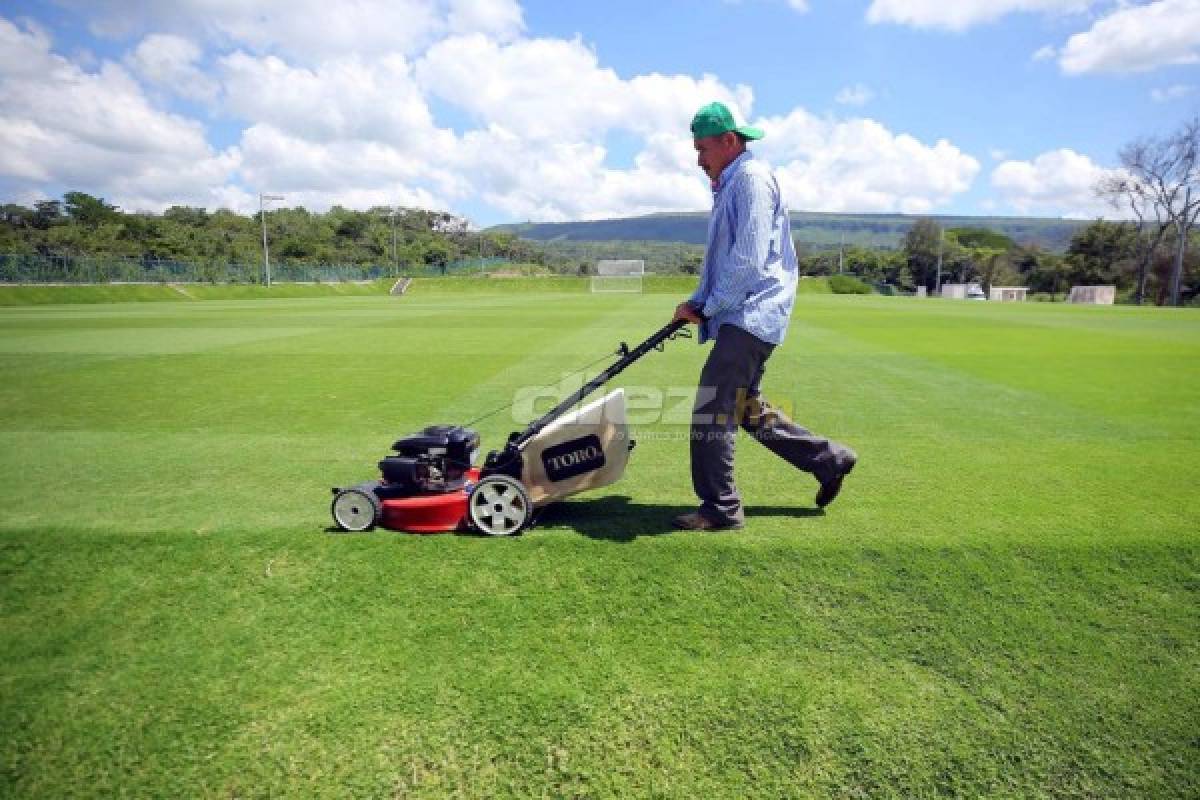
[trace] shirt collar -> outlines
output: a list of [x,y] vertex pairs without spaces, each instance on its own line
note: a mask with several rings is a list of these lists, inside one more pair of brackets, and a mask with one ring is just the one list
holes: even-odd
[[714,192],[717,192],[724,187],[742,165],[753,159],[752,153],[747,149],[735,159],[722,171],[713,187]]

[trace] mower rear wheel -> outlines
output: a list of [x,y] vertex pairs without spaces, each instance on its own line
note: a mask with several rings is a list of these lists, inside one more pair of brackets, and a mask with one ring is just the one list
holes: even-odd
[[468,498],[468,522],[472,528],[490,536],[509,536],[517,534],[527,527],[532,517],[533,505],[528,493],[520,481],[502,473],[482,478],[473,488]]
[[379,484],[378,480],[359,484],[349,488],[338,490],[332,502],[331,509],[334,520],[338,527],[345,531],[355,532],[370,531],[382,520],[382,504],[374,490]]

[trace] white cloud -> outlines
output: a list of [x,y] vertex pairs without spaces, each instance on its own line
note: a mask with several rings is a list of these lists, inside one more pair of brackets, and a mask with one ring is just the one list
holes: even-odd
[[296,198],[308,198],[313,210],[323,209],[334,203],[351,204],[350,198],[370,198],[369,204],[404,204],[435,208],[448,208],[447,201],[422,184],[455,189],[455,178],[430,161],[407,150],[382,143],[351,140],[320,142],[292,135],[267,124],[256,124],[245,130],[240,145],[242,160],[241,171],[246,185],[286,195],[288,204],[297,204]]
[[1067,75],[1097,72],[1142,72],[1169,65],[1200,63],[1200,3],[1195,0],[1157,0],[1145,5],[1124,5],[1096,22],[1090,30],[1072,35],[1062,49],[1059,62],[1061,68]]
[[1196,87],[1192,85],[1178,84],[1167,87],[1152,89],[1151,94],[1152,100],[1157,103],[1165,103],[1180,99],[1189,96],[1195,92]]
[[[706,182],[696,165],[690,137],[666,130],[646,136],[645,148],[635,157],[632,169],[620,170],[607,167],[603,145],[580,140],[531,142],[520,133],[495,125],[465,134],[453,163],[460,174],[470,176],[471,187],[488,203],[519,219],[553,220],[614,217],[658,211],[703,209],[711,202]],[[895,135],[870,119],[831,123],[797,109],[786,117],[753,120],[768,133],[752,150],[775,165],[790,206],[798,210],[848,210],[928,212],[969,188],[980,165],[944,140],[930,147],[905,134]]]
[[787,0],[789,7],[800,13],[805,13],[809,11],[809,3],[805,0]]
[[874,96],[874,92],[868,87],[860,83],[853,86],[845,87],[839,91],[835,97],[835,101],[840,104],[856,106],[862,106],[869,102]]
[[[753,97],[747,86],[728,87],[712,76],[647,74],[625,80],[600,65],[595,53],[578,40],[524,39],[503,45],[479,35],[449,38],[433,46],[415,67],[418,84],[427,92],[468,112],[480,125],[440,154],[487,203],[516,217],[539,219],[597,218],[658,211],[702,208],[710,201],[701,174],[696,166],[688,126],[696,108],[715,99],[728,103],[740,117],[750,108]],[[643,145],[629,170],[606,167],[605,135],[614,129],[633,133]]]
[[1031,60],[1038,61],[1053,60],[1058,54],[1058,49],[1050,45],[1045,45],[1033,53]]
[[31,21],[25,21],[23,30],[0,16],[0,77],[7,79],[32,78],[47,70],[53,69],[58,63],[50,55],[51,42],[48,33]]
[[451,0],[449,4],[448,29],[450,33],[459,34],[478,32],[503,41],[511,40],[521,33],[525,28],[521,9],[516,0]]
[[434,45],[416,65],[416,76],[422,89],[475,115],[479,121],[490,122],[534,139],[550,138],[570,140],[611,126],[622,110],[619,97],[623,83],[613,70],[599,67],[595,54],[578,40],[538,39],[521,40],[504,46],[480,34],[448,38]]
[[153,34],[144,38],[125,61],[129,68],[145,80],[187,98],[210,101],[216,96],[217,84],[196,66],[202,55],[201,48],[185,38],[168,34]]
[[[418,84],[430,93],[467,111],[480,121],[482,127],[463,136],[456,154],[447,153],[448,160],[481,191],[486,202],[520,218],[551,219],[606,217],[663,210],[698,209],[708,205],[707,189],[696,165],[687,125],[696,108],[718,98],[744,119],[754,100],[748,87],[728,87],[712,76],[644,75],[625,80],[600,65],[595,53],[578,40],[530,39],[500,45],[479,35],[448,39],[433,46],[415,67]],[[754,148],[777,162],[798,208],[829,210],[852,209],[926,211],[967,189],[980,166],[946,141],[929,147],[908,136],[892,134],[877,123],[863,120],[828,124],[799,109],[787,118],[761,120],[770,135]],[[605,167],[604,134],[613,128],[633,132],[646,142],[630,170]],[[846,99],[865,101],[871,90],[856,86]]]
[[156,209],[175,203],[214,204],[214,188],[223,185],[237,168],[240,156],[235,147],[217,154],[207,142],[203,127],[194,121],[154,109],[135,80],[119,65],[105,61],[97,72],[87,72],[50,51],[50,41],[40,30],[21,29],[0,17],[0,155],[0,176],[41,184],[63,186],[99,194],[124,207]]
[[988,23],[1014,12],[1040,12],[1064,14],[1086,10],[1095,0],[874,0],[866,13],[870,23],[894,23],[916,27],[962,31],[979,24]]
[[929,147],[908,134],[894,134],[878,122],[867,119],[840,121],[823,120],[799,109],[783,117],[766,118],[757,122],[768,135],[754,148],[776,165],[790,207],[797,210],[832,211],[901,211],[907,213],[926,213],[969,189],[981,165],[944,139]]
[[661,132],[677,132],[691,145],[689,126],[697,109],[713,101],[720,101],[729,107],[736,121],[747,119],[753,104],[753,90],[747,85],[726,86],[714,75],[704,74],[699,78],[683,75],[664,75],[652,73],[635,77],[629,81],[628,91],[632,98],[628,110],[620,115],[621,124],[646,136]]
[[[605,151],[601,146],[584,142],[543,142],[532,154],[528,140],[516,133],[493,125],[488,130],[469,132],[463,139],[459,165],[486,202],[519,219],[552,220],[605,218],[667,210],[695,210],[706,207],[711,197],[692,158],[690,140],[663,134],[654,137],[629,170],[610,169],[604,165]],[[689,164],[686,170],[681,163],[686,153]]]
[[1007,161],[997,166],[992,172],[991,183],[1007,204],[1021,214],[1036,213],[1047,213],[1074,218],[1090,218],[1112,214],[1111,208],[1095,194],[1095,188],[1100,179],[1113,172],[1096,164],[1087,156],[1068,149],[1060,149],[1040,154],[1031,161]]
[[387,53],[415,54],[446,34],[479,32],[505,40],[517,35],[525,26],[518,0],[346,0],[337,3],[324,0],[256,0],[250,3],[233,0],[178,0],[150,4],[135,0],[63,0],[88,16],[94,33],[118,39],[145,32],[148,25],[153,30],[207,39],[221,45],[283,55],[303,63],[354,53],[364,58]]
[[[714,99],[727,103],[742,120],[753,111],[753,93],[748,86],[726,84],[714,75],[657,74],[621,77],[579,39],[523,38],[520,10],[514,3],[471,0],[431,4],[431,22],[420,17],[387,48],[369,36],[362,47],[348,47],[342,29],[330,30],[330,40],[301,56],[293,53],[309,40],[282,30],[270,34],[239,6],[218,7],[206,22],[196,15],[200,0],[184,0],[133,19],[156,26],[119,64],[105,63],[94,74],[52,52],[47,35],[0,23],[0,175],[10,178],[16,193],[31,185],[74,188],[101,194],[126,207],[154,209],[178,202],[252,210],[258,190],[284,194],[286,204],[312,208],[403,204],[445,209],[480,204],[513,218],[559,220],[706,208],[711,200],[706,180],[697,167],[688,126],[695,109]],[[757,121],[769,134],[754,150],[775,164],[794,209],[930,211],[970,188],[980,164],[947,141],[926,144],[872,120],[820,119],[799,108]],[[217,153],[199,122],[159,110],[130,73],[147,83],[210,99],[213,118],[246,126],[236,146]],[[460,133],[438,126],[432,99],[461,110],[472,123]],[[870,89],[850,86],[844,100],[866,102]],[[609,141],[633,148],[617,157],[630,165],[616,168]],[[408,51],[419,38],[432,43],[417,56]],[[261,7],[268,20],[279,10],[269,2]],[[100,0],[103,8],[124,7],[119,0]],[[359,3],[349,10],[351,18],[371,4]]]
[[224,112],[253,124],[268,124],[295,136],[318,142],[349,140],[370,140],[410,147],[422,154],[447,145],[448,132],[439,130],[403,56],[389,55],[369,63],[355,56],[325,61],[312,68],[294,66],[275,56],[256,57],[238,50],[220,59],[219,66],[225,93]]
[[473,114],[482,124],[494,124],[533,140],[597,140],[609,129],[620,128],[644,134],[671,130],[685,136],[692,114],[703,104],[717,99],[728,104],[738,116],[749,109],[753,96],[748,86],[726,87],[716,77],[649,74],[622,81],[612,69],[600,67],[595,53],[578,40],[523,39],[504,46],[481,35],[448,38],[433,46],[416,65],[416,80],[424,90]]

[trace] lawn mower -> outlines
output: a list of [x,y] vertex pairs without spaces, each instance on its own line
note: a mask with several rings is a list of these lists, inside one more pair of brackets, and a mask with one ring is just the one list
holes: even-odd
[[683,321],[672,321],[631,350],[623,341],[615,354],[617,361],[521,431],[511,432],[502,450],[489,452],[482,467],[475,466],[481,438],[467,426],[434,425],[395,441],[392,453],[379,462],[381,478],[345,488],[333,488],[332,515],[337,528],[344,531],[367,531],[377,526],[416,533],[428,533],[470,530],[493,536],[512,536],[529,527],[535,511],[559,499],[614,483],[622,475],[635,442],[629,438],[623,389],[619,388],[584,406],[574,407],[652,349],[662,350],[666,341],[688,334]]

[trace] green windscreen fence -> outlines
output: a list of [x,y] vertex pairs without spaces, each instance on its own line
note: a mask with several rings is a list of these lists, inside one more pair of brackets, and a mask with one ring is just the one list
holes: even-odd
[[[9,284],[86,283],[214,283],[259,284],[266,282],[266,270],[262,263],[247,264],[222,261],[193,261],[51,254],[10,254],[0,254],[0,282]],[[270,262],[270,273],[272,282],[324,282],[369,281],[387,277],[443,275],[493,271],[509,263],[503,258],[461,259],[443,264],[298,264],[283,260]]]

